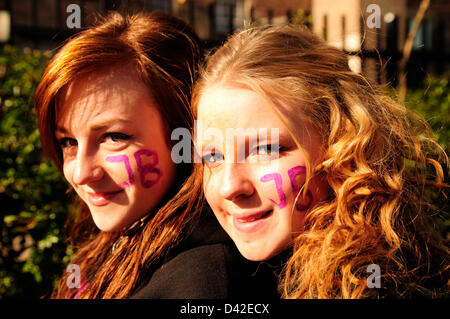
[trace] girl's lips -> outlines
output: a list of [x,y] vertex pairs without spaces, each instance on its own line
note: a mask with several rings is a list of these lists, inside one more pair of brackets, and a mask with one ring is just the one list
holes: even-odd
[[89,203],[95,206],[103,206],[109,203],[113,197],[114,197],[119,194],[123,191],[123,189],[119,189],[121,190],[111,192],[97,193],[87,193],[88,195],[88,199]]
[[233,222],[234,226],[238,231],[245,232],[253,232],[257,230],[264,225],[265,222],[272,216],[273,210],[268,211],[264,211],[256,213],[251,214],[239,215],[233,215]]

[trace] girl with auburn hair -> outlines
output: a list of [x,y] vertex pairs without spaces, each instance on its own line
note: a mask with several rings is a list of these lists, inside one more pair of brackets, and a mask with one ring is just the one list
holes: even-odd
[[[435,297],[448,292],[449,265],[448,249],[439,232],[433,228],[438,209],[431,205],[430,188],[446,189],[441,163],[448,165],[447,155],[435,141],[426,121],[382,93],[381,89],[348,68],[348,55],[330,46],[306,29],[295,26],[252,27],[235,34],[209,57],[194,88],[192,104],[198,127],[195,148],[204,161],[195,185],[203,182],[204,195],[220,223],[247,259],[261,261],[289,252],[280,280],[279,288],[284,298],[371,298],[428,296]],[[207,130],[213,128],[223,133],[230,128],[245,130],[248,134],[230,146],[219,139],[205,138]],[[245,155],[236,161],[236,153]],[[269,127],[274,133],[267,135]]]
[[192,163],[175,164],[171,155],[171,131],[179,127],[190,127],[192,120],[189,103],[201,53],[199,40],[192,28],[179,19],[160,13],[143,13],[127,16],[112,12],[95,26],[81,32],[68,41],[54,57],[46,69],[36,92],[35,103],[43,148],[61,170],[78,197],[79,205],[75,215],[69,218],[68,224],[71,228],[70,240],[79,246],[71,262],[79,267],[81,278],[79,286],[73,279],[73,271],[65,271],[51,297],[60,298],[220,298],[245,296],[254,287],[264,293],[263,286],[251,285],[249,263],[239,253],[211,213],[205,212],[201,214],[200,187],[192,187]]

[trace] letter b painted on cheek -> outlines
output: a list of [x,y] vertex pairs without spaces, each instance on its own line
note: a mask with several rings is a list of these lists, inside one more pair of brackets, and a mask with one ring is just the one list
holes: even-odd
[[[162,175],[160,170],[155,167],[158,163],[158,156],[156,152],[149,150],[144,149],[138,151],[134,153],[134,155],[138,168],[140,174],[140,178],[142,186],[146,188],[149,188],[156,184]],[[142,159],[143,155],[152,159],[153,159],[153,162],[144,165]],[[152,179],[146,180],[145,175],[152,174],[156,176]]]

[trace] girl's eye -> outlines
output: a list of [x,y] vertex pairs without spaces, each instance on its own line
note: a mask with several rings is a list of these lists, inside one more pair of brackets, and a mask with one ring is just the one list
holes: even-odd
[[62,138],[60,139],[59,140],[59,144],[61,148],[63,157],[65,159],[69,157],[72,157],[76,155],[78,143],[77,140],[76,140],[72,138]]
[[256,154],[259,155],[270,155],[268,156],[276,155],[285,150],[287,149],[282,146],[281,146],[278,144],[269,144],[267,145],[260,145],[256,147]]
[[212,166],[212,165],[217,164],[223,161],[223,154],[222,154],[219,152],[217,152],[213,151],[212,153],[206,154],[202,157],[202,162],[207,165]]
[[260,155],[271,155],[273,152],[278,151],[278,145],[272,144],[270,145],[265,145],[257,146],[257,154]]
[[123,133],[118,133],[115,132],[111,133],[107,133],[103,135],[103,140],[105,140],[107,142],[116,143],[128,140],[132,137],[131,136]]
[[59,140],[59,143],[62,149],[66,149],[72,147],[77,146],[77,141],[75,139],[71,138],[63,138]]
[[278,144],[269,144],[265,145],[261,145],[257,146],[251,154],[252,154],[258,158],[263,160],[266,159],[276,159],[284,152],[288,150],[289,149],[285,147]]

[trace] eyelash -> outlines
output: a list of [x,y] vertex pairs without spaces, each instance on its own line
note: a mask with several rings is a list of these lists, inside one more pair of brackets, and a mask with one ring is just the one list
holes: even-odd
[[113,142],[117,142],[119,140],[128,140],[132,137],[131,136],[123,133],[115,132],[109,132],[111,133],[106,133],[103,135],[101,140],[103,140],[107,138],[108,137],[110,137]]
[[[75,139],[71,138],[61,138],[59,141],[59,145],[60,145],[62,149],[64,149],[68,147],[73,147],[77,145],[77,141]],[[69,143],[70,145],[66,144]]]
[[[257,152],[252,152],[252,154],[256,153],[258,155],[275,155],[272,153],[280,154],[288,150],[288,148],[278,144],[268,144],[264,145],[259,145],[253,149]],[[259,152],[261,149],[265,149],[266,150],[265,154],[259,154]]]
[[[109,137],[113,143],[115,143],[123,140],[127,140],[131,139],[132,136],[122,133],[116,132],[112,132],[110,133],[106,133],[101,137],[100,141],[104,141],[105,139]],[[77,144],[78,144],[76,140],[72,138],[62,138],[59,140],[59,144],[63,150],[65,148],[77,146]]]
[[[223,159],[223,155],[222,153],[213,151],[214,152],[210,152],[210,153],[203,156],[202,159],[203,164],[209,165],[217,163],[218,161],[222,161]],[[214,158],[215,160],[213,162],[208,159]],[[215,156],[219,157],[218,158],[218,160],[215,159],[216,158]]]
[[[289,150],[287,147],[277,144],[268,144],[264,145],[260,145],[254,148],[254,149],[250,154],[254,155],[267,156],[273,156],[276,154],[280,154],[285,152]],[[209,165],[213,165],[220,161],[223,161],[223,154],[219,152],[210,152],[210,153],[203,156],[202,159],[203,164]],[[264,149],[267,151],[263,154],[259,154],[260,149]],[[211,161],[212,158],[214,158],[214,161]]]

